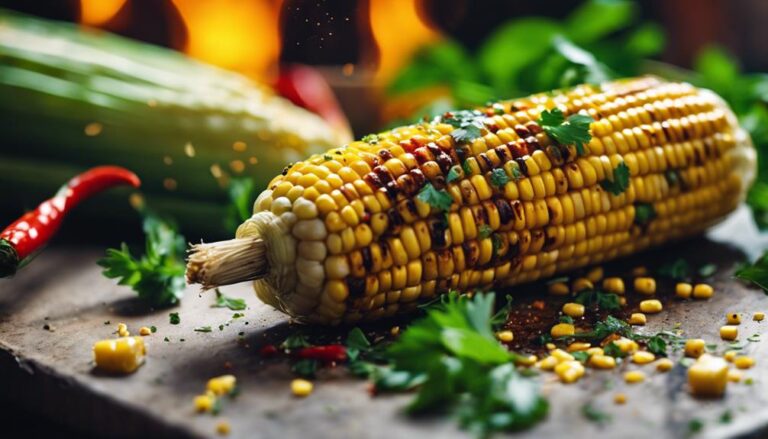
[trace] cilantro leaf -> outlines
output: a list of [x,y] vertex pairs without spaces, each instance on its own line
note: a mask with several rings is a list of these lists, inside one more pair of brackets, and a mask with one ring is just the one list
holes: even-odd
[[646,203],[635,203],[635,223],[641,226],[648,224],[656,215],[655,209],[652,204]]
[[498,187],[502,187],[509,182],[509,177],[503,169],[497,168],[491,171],[490,176],[490,181],[492,185]]
[[379,136],[376,134],[369,134],[363,137],[362,137],[361,141],[366,143],[373,144],[377,144],[379,141]]
[[658,270],[658,274],[678,281],[683,281],[689,278],[690,272],[690,267],[687,261],[683,258],[679,258],[672,262],[662,265]]
[[475,110],[462,110],[464,111],[449,112],[441,117],[441,121],[450,125],[456,128],[450,134],[453,139],[458,143],[468,143],[481,136],[481,130],[484,126],[483,120],[484,118],[483,114]]
[[245,310],[247,306],[245,299],[231,297],[224,295],[218,288],[215,290],[216,296],[216,302],[210,307],[217,308],[228,308],[231,310],[236,311]]
[[180,317],[177,311],[169,314],[169,320],[170,324],[174,325],[178,325],[180,322]]
[[590,290],[585,290],[578,293],[574,300],[574,302],[590,307],[597,307],[598,309],[611,311],[612,310],[617,310],[621,308],[620,300],[618,295],[601,291],[599,290],[594,289]]
[[624,358],[627,354],[622,351],[618,344],[611,342],[604,346],[604,354],[616,358]]
[[452,182],[459,179],[461,175],[459,169],[458,171],[458,166],[453,166],[449,171],[446,177],[446,182]]
[[661,336],[657,335],[652,337],[646,341],[646,346],[649,351],[658,356],[667,356],[667,342]]
[[629,186],[629,180],[630,174],[628,166],[624,162],[620,162],[613,170],[613,174],[611,179],[607,179],[600,182],[602,188],[614,195],[619,195],[625,191]]
[[761,257],[756,260],[753,264],[744,266],[738,269],[735,273],[735,277],[752,283],[762,288],[765,293],[768,294],[768,252],[765,252]]
[[418,199],[434,208],[444,211],[448,211],[453,203],[453,199],[450,194],[444,190],[437,190],[431,183],[427,183],[417,195]]
[[631,334],[631,326],[625,321],[609,315],[605,320],[597,322],[591,331],[577,333],[570,338],[595,341],[600,341],[604,339],[608,336],[614,334],[626,336]]
[[561,109],[555,108],[550,111],[545,110],[541,114],[538,123],[549,136],[559,144],[564,145],[574,144],[578,154],[583,156],[586,152],[583,146],[591,141],[590,124],[595,121],[591,116],[580,114],[570,115],[566,121]]

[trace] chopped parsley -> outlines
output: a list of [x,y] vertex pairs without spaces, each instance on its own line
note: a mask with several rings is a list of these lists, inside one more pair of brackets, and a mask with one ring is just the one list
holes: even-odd
[[461,175],[458,166],[453,166],[449,171],[446,177],[446,182],[452,182],[459,179]]
[[177,311],[169,314],[169,318],[170,324],[174,325],[178,325],[180,322],[180,317]]
[[613,174],[611,179],[607,179],[600,182],[602,188],[614,195],[619,195],[625,191],[629,186],[629,182],[630,172],[628,167],[624,162],[620,162],[613,170]]
[[194,328],[194,331],[197,332],[205,332],[203,333],[211,332],[212,330],[211,326],[202,326],[200,327]]
[[453,198],[444,190],[437,190],[431,183],[427,183],[417,195],[418,199],[436,209],[444,211],[448,211],[453,203]]
[[690,274],[690,265],[684,258],[679,258],[672,262],[662,265],[658,270],[658,274],[669,278],[675,280],[679,281],[683,281],[689,278]]
[[583,416],[588,420],[599,424],[603,424],[611,421],[612,417],[608,414],[595,408],[591,403],[587,403],[582,406],[581,412]]
[[302,359],[293,364],[291,369],[294,374],[307,378],[313,378],[318,368],[318,364],[317,360],[307,359]]
[[595,307],[601,310],[619,310],[621,307],[618,295],[601,291],[596,289],[582,291],[577,294],[573,302],[584,305],[587,307]]
[[492,228],[489,225],[485,224],[481,224],[478,229],[479,230],[479,234],[478,235],[480,239],[485,239],[489,237],[493,232]]
[[735,272],[735,277],[752,283],[763,289],[763,291],[768,295],[768,252],[766,252],[752,264],[743,266]]
[[474,110],[463,110],[447,113],[441,117],[441,122],[449,124],[455,128],[450,134],[456,143],[468,143],[481,136],[481,129],[485,127],[483,121],[484,117],[481,112]]
[[505,171],[500,168],[496,168],[491,171],[490,176],[490,181],[492,185],[498,187],[502,187],[509,182],[509,178]]
[[646,203],[636,203],[635,206],[635,223],[641,226],[648,224],[656,215],[655,209],[652,204]]
[[218,288],[215,290],[216,296],[216,302],[210,307],[219,308],[227,308],[234,311],[238,311],[246,309],[246,303],[244,299],[231,297],[224,295]]
[[305,335],[298,333],[289,335],[280,345],[280,348],[285,350],[296,349],[304,347],[307,347],[311,345],[307,339]]
[[604,354],[616,358],[622,358],[627,355],[624,351],[623,352],[617,343],[611,342],[604,346]]
[[586,152],[584,146],[591,140],[590,125],[594,120],[591,116],[580,114],[575,114],[570,116],[566,119],[562,111],[557,108],[548,111],[546,110],[541,113],[538,123],[549,136],[559,144],[564,145],[575,145],[578,155],[584,155]]
[[157,331],[157,327],[153,325],[153,326],[150,327],[151,334],[152,333],[156,333]]
[[559,321],[560,323],[573,324],[574,322],[574,321],[572,317],[567,315],[564,315],[559,317]]
[[360,140],[363,142],[371,144],[377,144],[379,141],[379,136],[376,134],[369,134],[365,136]]
[[590,356],[588,352],[584,351],[576,351],[571,353],[571,354],[576,360],[580,362],[585,363],[588,361]]
[[597,322],[591,331],[576,333],[572,338],[595,341],[601,341],[610,335],[615,334],[623,336],[627,336],[631,334],[631,328],[628,323],[613,316],[609,316],[604,320]]

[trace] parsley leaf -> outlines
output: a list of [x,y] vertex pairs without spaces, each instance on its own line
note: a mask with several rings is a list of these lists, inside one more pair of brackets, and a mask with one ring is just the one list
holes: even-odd
[[614,195],[619,195],[625,191],[629,186],[629,180],[630,174],[628,166],[624,162],[620,162],[613,170],[613,174],[612,179],[607,179],[600,182],[602,188]]
[[379,136],[376,134],[369,134],[363,137],[362,137],[361,141],[366,143],[373,144],[377,144],[379,141]]
[[169,314],[169,320],[170,324],[177,325],[180,323],[180,317],[177,311]]
[[426,203],[432,207],[444,211],[448,211],[453,202],[453,198],[444,190],[437,190],[431,183],[427,183],[418,194],[417,197],[420,201]]
[[153,307],[165,307],[177,304],[183,295],[186,284],[185,277],[185,266],[183,258],[186,245],[184,237],[178,233],[176,227],[171,221],[162,219],[146,210],[143,213],[143,228],[146,236],[145,253],[140,259],[133,257],[127,245],[123,242],[120,249],[108,249],[105,257],[97,262],[103,269],[102,274],[108,278],[119,278],[118,284],[129,286],[137,293],[139,297]]
[[658,356],[667,356],[667,342],[661,336],[657,335],[652,337],[646,341],[646,346],[649,351]]
[[316,372],[318,368],[318,364],[317,360],[307,359],[302,359],[293,364],[291,368],[292,372],[297,375],[302,377],[309,378],[314,377]]
[[311,345],[307,339],[303,334],[298,333],[289,335],[280,345],[280,348],[286,350],[295,349],[305,347],[307,347]]
[[635,203],[635,223],[641,226],[648,224],[656,215],[655,209],[652,204],[646,203]]
[[572,338],[596,341],[600,341],[610,335],[614,334],[626,336],[631,334],[631,328],[628,323],[613,316],[609,315],[606,319],[596,323],[592,331],[576,333]]
[[452,182],[459,179],[461,175],[458,166],[453,166],[449,171],[446,177],[446,182]]
[[483,122],[484,116],[479,111],[473,110],[462,110],[464,111],[449,112],[441,117],[441,121],[450,125],[456,128],[450,134],[456,143],[468,143],[481,136],[481,130],[484,126]]
[[590,124],[595,121],[591,116],[580,114],[570,115],[566,121],[561,109],[555,108],[550,111],[545,110],[541,114],[538,123],[549,136],[558,143],[562,145],[575,145],[578,154],[583,156],[586,152],[583,146],[591,141]]
[[768,252],[766,252],[751,265],[746,265],[738,269],[735,273],[735,277],[752,283],[762,288],[765,293],[768,294]]
[[503,169],[497,168],[491,171],[490,176],[490,181],[492,185],[498,187],[502,187],[509,182],[509,177]]
[[690,272],[690,267],[687,261],[683,258],[679,258],[672,262],[662,265],[658,270],[658,274],[678,281],[683,281],[689,278]]
[[216,302],[210,307],[217,308],[228,308],[233,311],[246,310],[246,302],[244,299],[231,297],[224,295],[218,288],[215,290],[216,296]]
[[624,351],[623,352],[617,343],[611,342],[604,346],[604,354],[616,358],[622,358],[627,355]]
[[594,289],[592,290],[585,290],[578,293],[574,300],[574,302],[590,307],[596,307],[602,310],[617,310],[621,308],[620,301],[618,295],[604,292],[599,290]]
[[493,230],[489,225],[485,224],[481,224],[478,229],[478,235],[479,239],[484,239],[489,237],[493,232]]

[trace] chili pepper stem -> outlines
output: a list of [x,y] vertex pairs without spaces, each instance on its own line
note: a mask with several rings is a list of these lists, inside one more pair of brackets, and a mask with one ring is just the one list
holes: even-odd
[[201,284],[204,290],[220,286],[233,284],[265,277],[269,270],[265,242],[260,238],[238,238],[221,242],[195,244],[190,249],[186,274],[188,282]]
[[16,271],[20,263],[17,252],[9,242],[4,239],[0,239],[0,278],[13,275]]

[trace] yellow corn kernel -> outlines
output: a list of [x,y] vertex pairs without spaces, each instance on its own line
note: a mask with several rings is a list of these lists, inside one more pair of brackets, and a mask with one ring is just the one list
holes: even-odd
[[634,325],[645,325],[647,321],[646,315],[642,313],[632,313],[629,320],[629,324]]
[[646,295],[651,295],[655,294],[656,288],[656,283],[655,279],[648,277],[639,277],[634,279],[634,288],[635,292]]
[[740,369],[748,369],[754,366],[755,365],[755,361],[752,357],[746,356],[739,356],[735,358],[733,362],[736,367]]
[[577,278],[572,285],[572,290],[575,292],[579,292],[585,290],[590,290],[594,289],[594,285],[589,279],[585,278]]
[[641,371],[629,371],[624,374],[624,379],[626,383],[632,384],[639,383],[645,380],[645,374]]
[[705,340],[701,339],[688,339],[685,343],[684,348],[684,352],[685,356],[693,358],[698,358],[704,353],[706,348],[706,344]]
[[512,331],[508,330],[503,330],[505,331],[501,331],[497,332],[496,336],[501,342],[505,343],[509,343],[513,341],[514,339],[514,335]]
[[636,352],[639,348],[639,345],[633,340],[623,337],[612,341],[613,343],[617,345],[620,350],[624,353],[629,354]]
[[583,316],[585,312],[585,308],[583,304],[575,303],[565,303],[562,308],[563,313],[571,317],[575,318],[579,318]]
[[738,335],[738,327],[733,325],[725,325],[721,326],[719,332],[721,339],[731,341],[737,339]]
[[622,393],[618,393],[614,395],[614,403],[617,404],[621,405],[625,404],[628,398],[627,398],[626,394]]
[[653,353],[646,351],[639,351],[634,353],[632,357],[632,361],[637,364],[647,364],[652,362],[655,360],[655,356]]
[[733,361],[737,356],[740,353],[737,351],[729,350],[731,351],[726,351],[723,356],[724,359],[729,362],[733,362]]
[[575,328],[573,324],[564,323],[555,324],[551,329],[550,333],[552,337],[557,338],[567,336],[571,336],[575,334]]
[[604,354],[604,350],[600,347],[592,347],[586,350],[587,354],[591,356],[594,355],[600,355]]
[[656,370],[660,372],[666,372],[672,369],[674,365],[673,361],[667,358],[662,358],[656,362]]
[[619,297],[619,303],[622,307],[627,305],[627,301],[626,297]]
[[553,370],[558,363],[559,365],[559,362],[557,358],[553,356],[548,356],[537,363],[537,365],[540,369],[545,370]]
[[753,320],[758,322],[762,321],[765,317],[765,314],[762,312],[755,312],[753,315]]
[[550,352],[551,356],[555,358],[558,362],[571,361],[575,359],[572,355],[561,349],[554,349],[551,353]]
[[234,389],[236,385],[236,377],[232,375],[224,375],[210,379],[207,383],[206,389],[211,392],[215,395],[219,396],[224,395],[231,393]]
[[567,352],[571,352],[584,351],[588,350],[591,346],[591,344],[587,342],[572,342],[567,348]]
[[546,343],[545,348],[546,346],[547,350],[551,351],[557,348],[555,344],[550,342],[551,343]]
[[146,350],[144,343],[143,338],[139,336],[133,337],[125,337],[114,339],[109,339],[96,342],[93,347],[94,359],[97,367],[105,371],[113,373],[130,373],[135,371],[144,361]]
[[729,370],[727,375],[727,379],[728,381],[737,383],[741,381],[743,375],[742,372],[735,370]]
[[151,329],[148,327],[144,326],[140,328],[139,333],[142,336],[147,336],[151,335]]
[[128,331],[127,326],[125,323],[119,323],[117,326],[117,333],[119,337],[126,337],[130,336],[130,332]]
[[593,268],[587,273],[586,278],[591,282],[594,284],[598,282],[602,279],[604,275],[604,271],[603,268],[598,266]]
[[305,397],[311,394],[313,390],[313,383],[307,380],[303,379],[294,379],[291,383],[291,390],[293,395],[299,397]]
[[565,282],[556,282],[548,285],[548,290],[549,294],[556,295],[560,296],[569,294],[570,290],[568,286]]
[[639,277],[646,276],[648,272],[647,268],[644,266],[639,266],[632,269],[632,276],[635,277]]
[[710,285],[706,284],[696,284],[693,288],[692,295],[694,299],[707,299],[712,297],[714,293],[713,289]]
[[685,299],[690,298],[693,290],[693,286],[688,283],[676,283],[675,294],[678,298]]
[[516,365],[521,366],[529,367],[535,365],[538,359],[539,358],[535,355],[520,355],[516,356],[514,361]]
[[554,369],[555,372],[563,383],[572,383],[576,381],[581,378],[585,374],[585,370],[583,366],[580,362],[573,360],[559,363]]
[[220,421],[216,424],[216,432],[220,435],[228,435],[231,431],[231,427],[228,421],[224,420]]
[[216,399],[214,395],[208,394],[195,396],[193,401],[194,407],[197,412],[209,412],[213,409]]
[[625,286],[624,282],[621,278],[617,277],[611,277],[603,280],[603,289],[608,292],[620,295],[623,295],[625,292]]
[[592,367],[598,369],[612,369],[616,366],[616,362],[614,357],[606,355],[601,354],[597,354],[589,357],[588,364]]
[[739,325],[741,322],[741,318],[740,314],[736,313],[728,312],[730,313],[726,313],[726,318],[728,326],[729,325]]
[[663,308],[662,303],[658,300],[652,299],[654,300],[645,300],[640,302],[639,307],[642,312],[648,314],[653,314],[661,312]]
[[721,358],[705,354],[700,357],[688,370],[688,383],[692,394],[696,396],[711,397],[718,397],[722,396],[726,389],[728,368],[727,363]]

